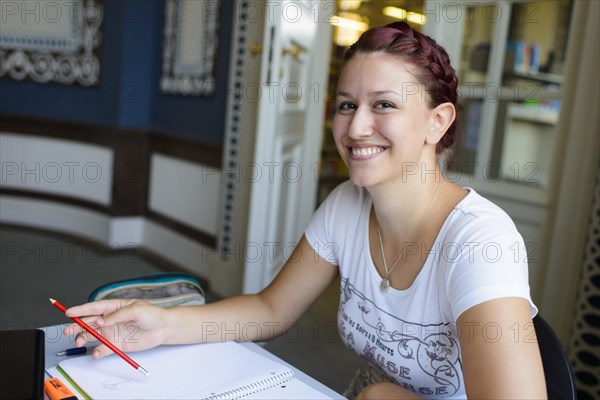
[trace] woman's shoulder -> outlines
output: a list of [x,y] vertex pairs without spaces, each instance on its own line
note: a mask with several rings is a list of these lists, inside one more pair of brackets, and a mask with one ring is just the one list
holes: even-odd
[[469,193],[455,206],[455,210],[465,216],[468,216],[472,218],[496,218],[502,220],[511,220],[510,216],[498,205],[477,192],[472,188],[466,187],[465,188]]
[[330,248],[332,243],[335,243],[338,249],[347,244],[352,237],[360,228],[368,216],[368,203],[365,196],[366,190],[356,186],[349,181],[346,181],[337,186],[327,197],[314,213],[308,226],[305,232],[306,238],[316,251],[320,254],[329,262],[336,265],[340,262],[337,258],[330,254],[326,255],[322,254],[319,249]]
[[478,193],[473,189],[467,187],[468,193],[455,207],[449,218],[449,230],[456,235],[460,233],[469,236],[476,235],[480,237],[485,236],[503,234],[518,234],[514,221],[511,218],[501,207]]
[[328,230],[330,234],[348,229],[356,229],[355,225],[360,223],[363,219],[368,217],[371,203],[370,196],[366,189],[356,186],[350,181],[345,181],[337,186],[327,197],[315,212],[311,220],[311,225],[320,226],[324,229]]

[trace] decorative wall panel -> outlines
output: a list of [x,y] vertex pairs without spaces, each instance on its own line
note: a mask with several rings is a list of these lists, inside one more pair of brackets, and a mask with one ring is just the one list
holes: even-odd
[[82,200],[108,207],[111,206],[113,178],[113,153],[112,149],[96,145],[67,140],[0,132],[0,156],[2,166],[0,180],[0,188],[22,190],[41,193],[59,195]]
[[215,90],[215,67],[218,39],[218,22],[219,0],[205,0],[201,1],[187,0],[167,0],[166,4],[163,55],[163,70],[160,88],[163,93],[196,96],[205,96],[212,95]]
[[166,216],[182,224],[212,235],[216,234],[221,186],[220,173],[216,168],[154,153],[151,157],[150,176],[150,183],[148,201],[149,210]]
[[98,83],[100,71],[100,64],[96,51],[102,42],[101,29],[103,18],[103,7],[100,0],[74,0],[62,2],[16,0],[2,3],[2,17],[0,32],[0,77],[8,77],[15,80],[30,79],[39,83],[55,82],[66,84],[94,85]]

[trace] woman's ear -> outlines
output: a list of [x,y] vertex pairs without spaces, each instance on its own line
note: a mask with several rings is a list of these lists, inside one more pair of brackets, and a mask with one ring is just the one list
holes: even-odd
[[431,111],[431,117],[428,135],[427,134],[426,141],[427,144],[437,144],[441,139],[456,118],[456,110],[453,104],[448,102],[439,105],[432,110]]

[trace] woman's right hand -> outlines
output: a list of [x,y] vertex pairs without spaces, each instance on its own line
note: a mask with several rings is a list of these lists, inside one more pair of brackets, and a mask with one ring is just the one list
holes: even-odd
[[[125,352],[145,350],[163,344],[167,339],[167,328],[166,315],[168,310],[139,300],[131,299],[116,299],[112,300],[102,300],[68,308],[65,314],[69,317],[79,317],[117,347]],[[75,342],[76,346],[82,346],[87,342],[97,340],[77,324],[73,322],[63,330],[66,335],[77,335]],[[93,350],[93,356],[98,359],[113,352],[106,346],[101,344]]]

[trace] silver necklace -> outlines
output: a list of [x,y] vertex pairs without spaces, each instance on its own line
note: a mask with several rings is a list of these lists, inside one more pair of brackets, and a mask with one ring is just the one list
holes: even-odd
[[[385,275],[382,280],[380,284],[380,288],[382,292],[386,293],[389,289],[390,286],[389,277],[392,272],[404,254],[408,246],[404,245],[402,250],[399,256],[395,261],[391,268],[388,271],[388,268],[384,251],[379,223],[377,222],[377,228],[381,253],[383,261],[385,271]],[[443,180],[441,180],[432,199],[427,209],[414,229],[407,243],[411,242],[422,223],[432,207],[436,199],[440,189]]]

